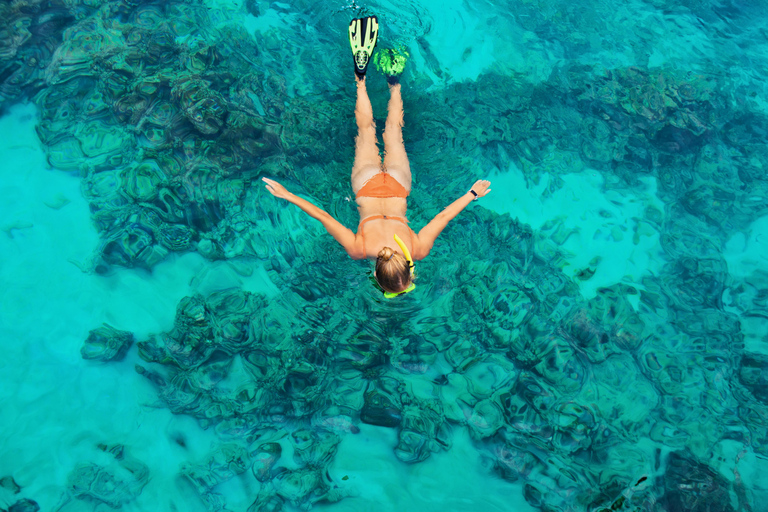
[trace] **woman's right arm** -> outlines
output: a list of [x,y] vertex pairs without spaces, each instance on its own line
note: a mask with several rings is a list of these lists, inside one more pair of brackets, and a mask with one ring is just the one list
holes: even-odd
[[449,222],[457,215],[471,202],[476,198],[482,197],[486,195],[491,191],[490,186],[490,182],[486,180],[479,180],[470,188],[477,193],[477,197],[469,191],[452,203],[441,212],[436,215],[418,234],[418,249],[414,247],[414,259],[419,260],[424,259],[430,252],[436,239]]
[[332,237],[337,240],[352,258],[357,259],[364,259],[365,255],[362,249],[362,244],[357,243],[356,234],[341,224],[328,213],[306,200],[289,192],[285,187],[273,180],[266,178],[262,178],[266,185],[267,190],[276,197],[284,199],[297,206],[313,218],[320,221]]

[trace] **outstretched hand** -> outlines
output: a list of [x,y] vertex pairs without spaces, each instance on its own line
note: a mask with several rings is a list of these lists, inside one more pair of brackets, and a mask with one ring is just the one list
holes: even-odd
[[291,194],[284,186],[277,182],[273,180],[263,177],[262,180],[266,185],[267,190],[274,196],[280,198],[284,199],[288,199]]
[[477,180],[470,189],[474,190],[477,194],[477,197],[483,197],[491,191],[490,186],[490,181],[486,180]]

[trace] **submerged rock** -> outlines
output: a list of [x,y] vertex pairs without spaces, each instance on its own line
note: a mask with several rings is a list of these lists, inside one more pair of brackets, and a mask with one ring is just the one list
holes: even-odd
[[386,427],[395,427],[399,426],[402,418],[401,412],[396,402],[386,395],[377,391],[373,391],[366,394],[365,399],[365,404],[361,411],[361,421],[368,424]]
[[70,495],[78,499],[88,501],[95,504],[105,504],[112,508],[119,508],[135,499],[142,491],[149,479],[149,468],[144,463],[127,455],[123,446],[119,445],[110,446],[100,445],[102,450],[113,455],[115,460],[111,465],[104,466],[91,462],[81,462],[69,473],[67,481],[67,488]]
[[103,361],[118,360],[122,360],[135,339],[133,334],[127,331],[121,331],[105,323],[102,327],[90,331],[89,335],[81,349],[81,354],[84,359],[93,359]]
[[12,476],[5,476],[0,479],[0,487],[1,487],[15,494],[20,493],[21,487],[17,484]]
[[258,481],[263,482],[270,480],[272,477],[272,469],[275,464],[280,458],[282,449],[279,443],[266,443],[259,446],[255,451],[250,454],[254,462],[252,466],[252,470],[254,475]]
[[746,354],[742,359],[739,371],[739,381],[748,389],[749,389],[756,399],[760,400],[763,404],[768,405],[768,356],[760,354]]
[[736,512],[731,503],[730,484],[720,475],[707,465],[696,461],[688,454],[674,452],[669,455],[668,468],[664,477],[664,494],[658,502],[668,510],[682,510],[694,512]]
[[40,510],[40,506],[33,500],[27,498],[18,501],[9,507],[8,512],[37,512]]
[[207,456],[205,461],[199,464],[184,464],[180,472],[192,483],[201,495],[209,493],[215,486],[244,472],[250,467],[251,460],[247,450],[237,443],[228,443],[220,446]]

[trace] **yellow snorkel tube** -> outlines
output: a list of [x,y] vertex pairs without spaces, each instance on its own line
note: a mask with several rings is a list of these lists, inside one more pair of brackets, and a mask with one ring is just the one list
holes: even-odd
[[[400,248],[404,255],[410,268],[410,274],[413,278],[415,265],[410,253],[408,249],[404,243],[396,233],[394,239]],[[393,298],[401,294],[408,293],[415,289],[415,284],[411,283],[409,287],[404,290],[400,292],[394,293],[384,291],[384,297],[390,299],[388,298]]]

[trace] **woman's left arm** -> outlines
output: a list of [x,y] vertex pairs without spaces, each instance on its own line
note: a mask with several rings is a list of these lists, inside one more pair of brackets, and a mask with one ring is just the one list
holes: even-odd
[[486,180],[477,180],[471,189],[478,195],[468,192],[453,202],[441,212],[436,215],[425,227],[421,229],[417,236],[419,241],[418,245],[418,249],[414,248],[414,259],[419,260],[424,259],[430,252],[436,239],[449,222],[457,215],[471,202],[476,198],[482,197],[486,195],[491,191],[490,186],[490,182]]
[[356,240],[356,234],[341,224],[328,213],[315,205],[296,195],[287,191],[284,186],[273,180],[266,178],[261,178],[266,184],[267,190],[276,197],[284,199],[297,206],[313,218],[320,221],[331,236],[339,243],[353,259],[363,259],[365,256],[358,247]]

